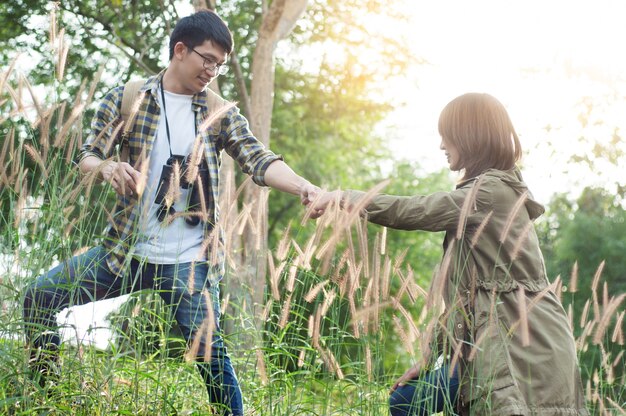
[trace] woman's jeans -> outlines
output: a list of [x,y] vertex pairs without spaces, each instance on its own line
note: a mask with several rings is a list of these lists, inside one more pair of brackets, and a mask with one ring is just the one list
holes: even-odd
[[392,416],[425,416],[444,411],[448,414],[452,414],[456,404],[459,384],[457,371],[456,367],[450,377],[449,367],[444,365],[438,369],[427,372],[419,377],[408,382],[403,386],[398,387],[390,396],[390,412]]
[[[144,263],[132,259],[127,275],[118,276],[111,273],[106,265],[104,247],[95,247],[60,264],[38,278],[27,288],[24,301],[24,315],[26,336],[32,350],[40,349],[54,355],[61,341],[58,331],[56,316],[65,307],[84,304],[94,301],[111,298],[145,289],[155,289],[171,310],[187,342],[197,353],[197,366],[206,383],[209,399],[214,407],[223,410],[222,414],[244,415],[241,391],[219,328],[220,309],[219,304],[219,288],[208,284],[208,266],[205,262],[161,265]],[[207,331],[211,317],[215,319],[210,347],[211,356],[205,359]],[[200,335],[199,341],[195,336],[197,331]]]

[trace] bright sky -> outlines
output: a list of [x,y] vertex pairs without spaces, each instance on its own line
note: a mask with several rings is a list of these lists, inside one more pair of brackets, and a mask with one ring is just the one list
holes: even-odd
[[[399,101],[407,103],[392,115],[384,131],[392,138],[393,148],[397,155],[417,160],[429,169],[445,168],[445,161],[438,147],[437,122],[440,110],[454,97],[472,91],[489,93],[501,100],[508,109],[526,152],[523,162],[525,178],[540,201],[546,203],[553,192],[563,190],[576,190],[581,185],[600,184],[610,177],[626,181],[626,172],[607,165],[601,173],[582,170],[564,175],[569,156],[574,152],[589,153],[589,146],[577,141],[580,136],[592,137],[604,143],[610,141],[614,127],[620,127],[622,135],[626,129],[626,56],[624,52],[626,2],[605,0],[583,1],[550,0],[510,1],[481,0],[475,1],[446,0],[434,2],[407,1],[407,13],[410,18],[410,33],[406,35],[413,56],[425,59],[429,64],[414,66],[407,75],[407,79],[390,86],[390,91]],[[595,119],[602,122],[583,130],[578,118],[583,97],[597,105]],[[547,141],[553,142],[556,153],[546,146]]]

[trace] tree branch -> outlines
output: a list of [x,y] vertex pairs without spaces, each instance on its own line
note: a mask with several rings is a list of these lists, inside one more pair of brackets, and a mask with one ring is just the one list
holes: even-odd
[[[144,56],[145,52],[134,47],[132,43],[128,41],[117,33],[117,32],[110,22],[100,17],[100,15],[95,15],[90,13],[81,6],[79,1],[78,11],[72,10],[63,3],[60,3],[60,7],[67,12],[79,16],[89,19],[101,24],[105,30],[114,36],[114,41],[109,41],[113,46],[117,47],[120,51],[134,62],[148,74],[153,74],[158,72],[158,68],[152,68],[135,55],[138,53],[139,57]],[[127,52],[126,47],[134,52],[133,53]]]
[[244,116],[249,119],[251,116],[250,99],[247,88],[246,84],[241,67],[236,52],[233,52],[230,57],[230,64],[233,70],[235,76],[237,87],[239,91],[240,99],[239,105],[242,111]]
[[290,34],[299,18],[302,16],[307,6],[308,0],[274,0],[269,7],[266,14],[264,14],[263,22],[258,35],[266,35],[275,43],[285,38]]

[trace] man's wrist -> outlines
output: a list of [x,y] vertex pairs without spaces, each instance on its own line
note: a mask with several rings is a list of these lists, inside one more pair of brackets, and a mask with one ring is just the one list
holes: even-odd
[[298,192],[300,193],[304,192],[308,188],[313,186],[309,181],[303,178],[301,178],[301,180],[298,186]]

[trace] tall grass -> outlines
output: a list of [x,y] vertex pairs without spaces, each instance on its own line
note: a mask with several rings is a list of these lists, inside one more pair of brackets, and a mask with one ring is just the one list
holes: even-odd
[[[42,271],[98,242],[112,203],[110,189],[79,178],[71,163],[82,141],[83,116],[91,104],[97,81],[79,91],[74,102],[42,103],[34,88],[10,66],[0,74],[0,98],[5,112],[0,127],[2,142],[0,149],[0,270],[4,270],[0,280],[0,413],[22,415],[209,414],[203,383],[191,364],[184,360],[190,349],[176,334],[167,310],[154,295],[134,295],[110,320],[117,332],[104,352],[84,343],[62,347],[62,372],[58,385],[41,388],[27,377],[27,356],[23,347],[21,304],[24,286]],[[226,337],[242,386],[249,415],[387,415],[388,386],[413,362],[422,359],[437,322],[442,287],[434,284],[430,291],[419,286],[402,253],[388,253],[385,228],[372,236],[357,207],[350,211],[332,209],[314,224],[304,222],[285,230],[280,243],[267,254],[268,270],[266,302],[257,316],[246,315],[243,305],[231,305],[236,312],[223,317],[235,331]],[[583,311],[569,310],[572,327],[577,330],[576,345],[580,354],[596,349],[602,357],[589,368],[583,368],[588,405],[597,414],[625,414],[626,395],[624,372],[624,294],[612,294],[601,282],[602,264],[593,280],[591,296]],[[236,221],[224,220],[226,236],[240,235],[244,226],[257,227],[262,219],[251,207],[243,207]],[[65,48],[61,37],[55,35],[58,67],[56,84],[62,82]],[[521,301],[519,331],[527,331],[526,311],[533,305]],[[252,340],[252,347],[242,351],[234,342],[240,335]],[[309,238],[301,240],[299,227],[315,227]],[[565,288],[558,278],[549,289],[560,295]],[[576,291],[578,276],[573,272],[568,290]],[[229,303],[229,287],[224,287],[223,310]],[[238,212],[232,207],[223,207],[222,212]],[[55,87],[46,87],[44,94],[51,94]]]

